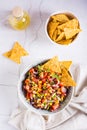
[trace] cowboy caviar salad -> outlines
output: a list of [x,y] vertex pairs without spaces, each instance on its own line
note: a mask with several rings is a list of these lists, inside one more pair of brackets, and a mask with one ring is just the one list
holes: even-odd
[[[34,67],[29,70],[26,74],[25,78],[23,82],[22,88],[25,96],[28,102],[34,107],[38,109],[42,109],[50,111],[54,111],[59,108],[61,103],[64,101],[67,96],[69,91],[69,87],[73,85],[74,86],[76,85],[70,74],[69,74],[67,70],[69,67],[71,63],[71,61],[67,62],[57,62],[58,61],[58,59],[57,57],[53,57],[53,58],[44,64],[41,64]],[[51,68],[53,65],[54,67],[51,70]],[[65,67],[63,64],[65,63]],[[68,83],[69,81],[70,79],[70,83]],[[69,79],[68,80],[68,81],[65,80]],[[57,69],[54,68],[56,67]],[[68,77],[64,77],[65,76],[66,76]],[[57,61],[55,62],[53,61]],[[66,75],[68,74],[68,76]],[[64,82],[63,80],[64,78]],[[59,66],[56,66],[57,65]],[[55,70],[57,71],[54,71]],[[65,74],[62,74],[63,73]]]

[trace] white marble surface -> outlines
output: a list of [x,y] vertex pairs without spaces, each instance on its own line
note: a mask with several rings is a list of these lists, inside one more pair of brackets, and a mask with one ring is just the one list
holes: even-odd
[[[56,0],[50,0],[52,1],[44,0],[37,0],[39,1],[33,0],[0,0],[0,130],[14,130],[16,129],[9,125],[8,124],[7,122],[12,111],[13,110],[17,107],[18,103],[17,90],[17,83],[21,73],[29,64],[31,64],[42,61],[44,59],[50,58],[51,57],[55,55],[59,56],[60,60],[67,60],[72,59],[73,63],[77,63],[85,65],[87,65],[87,14],[86,16],[87,8],[87,1],[85,0]],[[63,46],[51,43],[47,37],[45,31],[45,24],[47,19],[51,13],[58,12],[63,12],[66,11],[73,13],[79,20],[82,31],[79,35],[78,37],[71,45],[67,46]],[[24,9],[28,11],[31,18],[31,22],[29,28],[28,26],[27,30],[21,31],[16,31],[10,28],[8,25],[7,19],[10,12],[14,6],[20,6],[24,8]],[[25,57],[22,58],[22,63],[19,65],[9,60],[2,56],[2,54],[12,48],[12,44],[16,41],[20,42],[29,53],[29,56]],[[85,116],[84,121],[84,123],[87,119]],[[78,122],[78,126],[79,124],[81,125],[79,119]],[[74,125],[76,125],[75,122],[74,120]],[[82,126],[81,129],[82,130]]]

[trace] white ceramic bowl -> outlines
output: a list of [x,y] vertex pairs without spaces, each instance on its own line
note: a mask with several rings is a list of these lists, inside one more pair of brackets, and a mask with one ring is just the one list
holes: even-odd
[[27,73],[29,69],[37,65],[35,64],[34,66],[30,66],[25,69],[21,75],[18,83],[18,95],[21,101],[24,105],[25,107],[36,113],[43,115],[49,115],[56,114],[61,111],[65,109],[70,102],[72,98],[73,94],[73,92],[74,88],[72,87],[70,87],[69,92],[66,98],[62,104],[61,102],[60,108],[59,108],[55,111],[51,112],[46,110],[37,109],[35,108],[28,102],[27,101],[24,95],[24,93],[22,89],[22,83],[25,78],[25,74]]
[[51,16],[61,14],[65,14],[68,18],[73,19],[74,18],[78,20],[79,26],[78,26],[80,30],[80,24],[78,19],[73,13],[69,12],[54,12],[56,13],[52,13],[47,19],[45,26],[45,31],[48,38],[52,43],[55,43],[59,45],[67,45],[73,42],[74,42],[74,41],[77,37],[79,33],[75,36],[71,42],[67,44],[58,43],[51,39],[48,33],[48,26]]

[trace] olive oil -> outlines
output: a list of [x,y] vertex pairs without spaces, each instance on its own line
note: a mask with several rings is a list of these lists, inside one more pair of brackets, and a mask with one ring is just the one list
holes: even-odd
[[30,18],[27,12],[21,8],[20,7],[16,7],[12,10],[12,14],[9,16],[8,21],[9,19],[9,23],[13,29],[20,30],[26,29],[28,27],[30,23]]

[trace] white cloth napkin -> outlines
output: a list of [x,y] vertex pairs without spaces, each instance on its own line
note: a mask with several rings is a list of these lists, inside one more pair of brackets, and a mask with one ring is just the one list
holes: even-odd
[[40,115],[37,114],[25,109],[24,107],[24,109],[18,108],[12,113],[12,114],[10,118],[10,119],[9,123],[19,130],[45,130],[45,123],[44,118]]
[[[72,75],[75,80],[77,84],[77,85],[74,90],[74,94],[72,100],[70,104],[67,108],[56,115],[48,116],[50,117],[45,116],[44,119],[42,116],[32,112],[31,111],[21,107],[17,108],[17,110],[13,111],[13,112],[9,120],[9,123],[19,130],[44,130],[46,129],[51,130],[49,129],[55,130],[53,129],[58,130],[59,127],[59,130],[62,130],[62,127],[59,126],[65,124],[63,123],[67,121],[68,124],[70,118],[74,118],[72,117],[76,115],[76,114],[81,113],[87,114],[87,67],[82,65],[78,66],[80,65],[72,65],[70,70],[72,74]],[[71,130],[70,127],[69,129]]]

